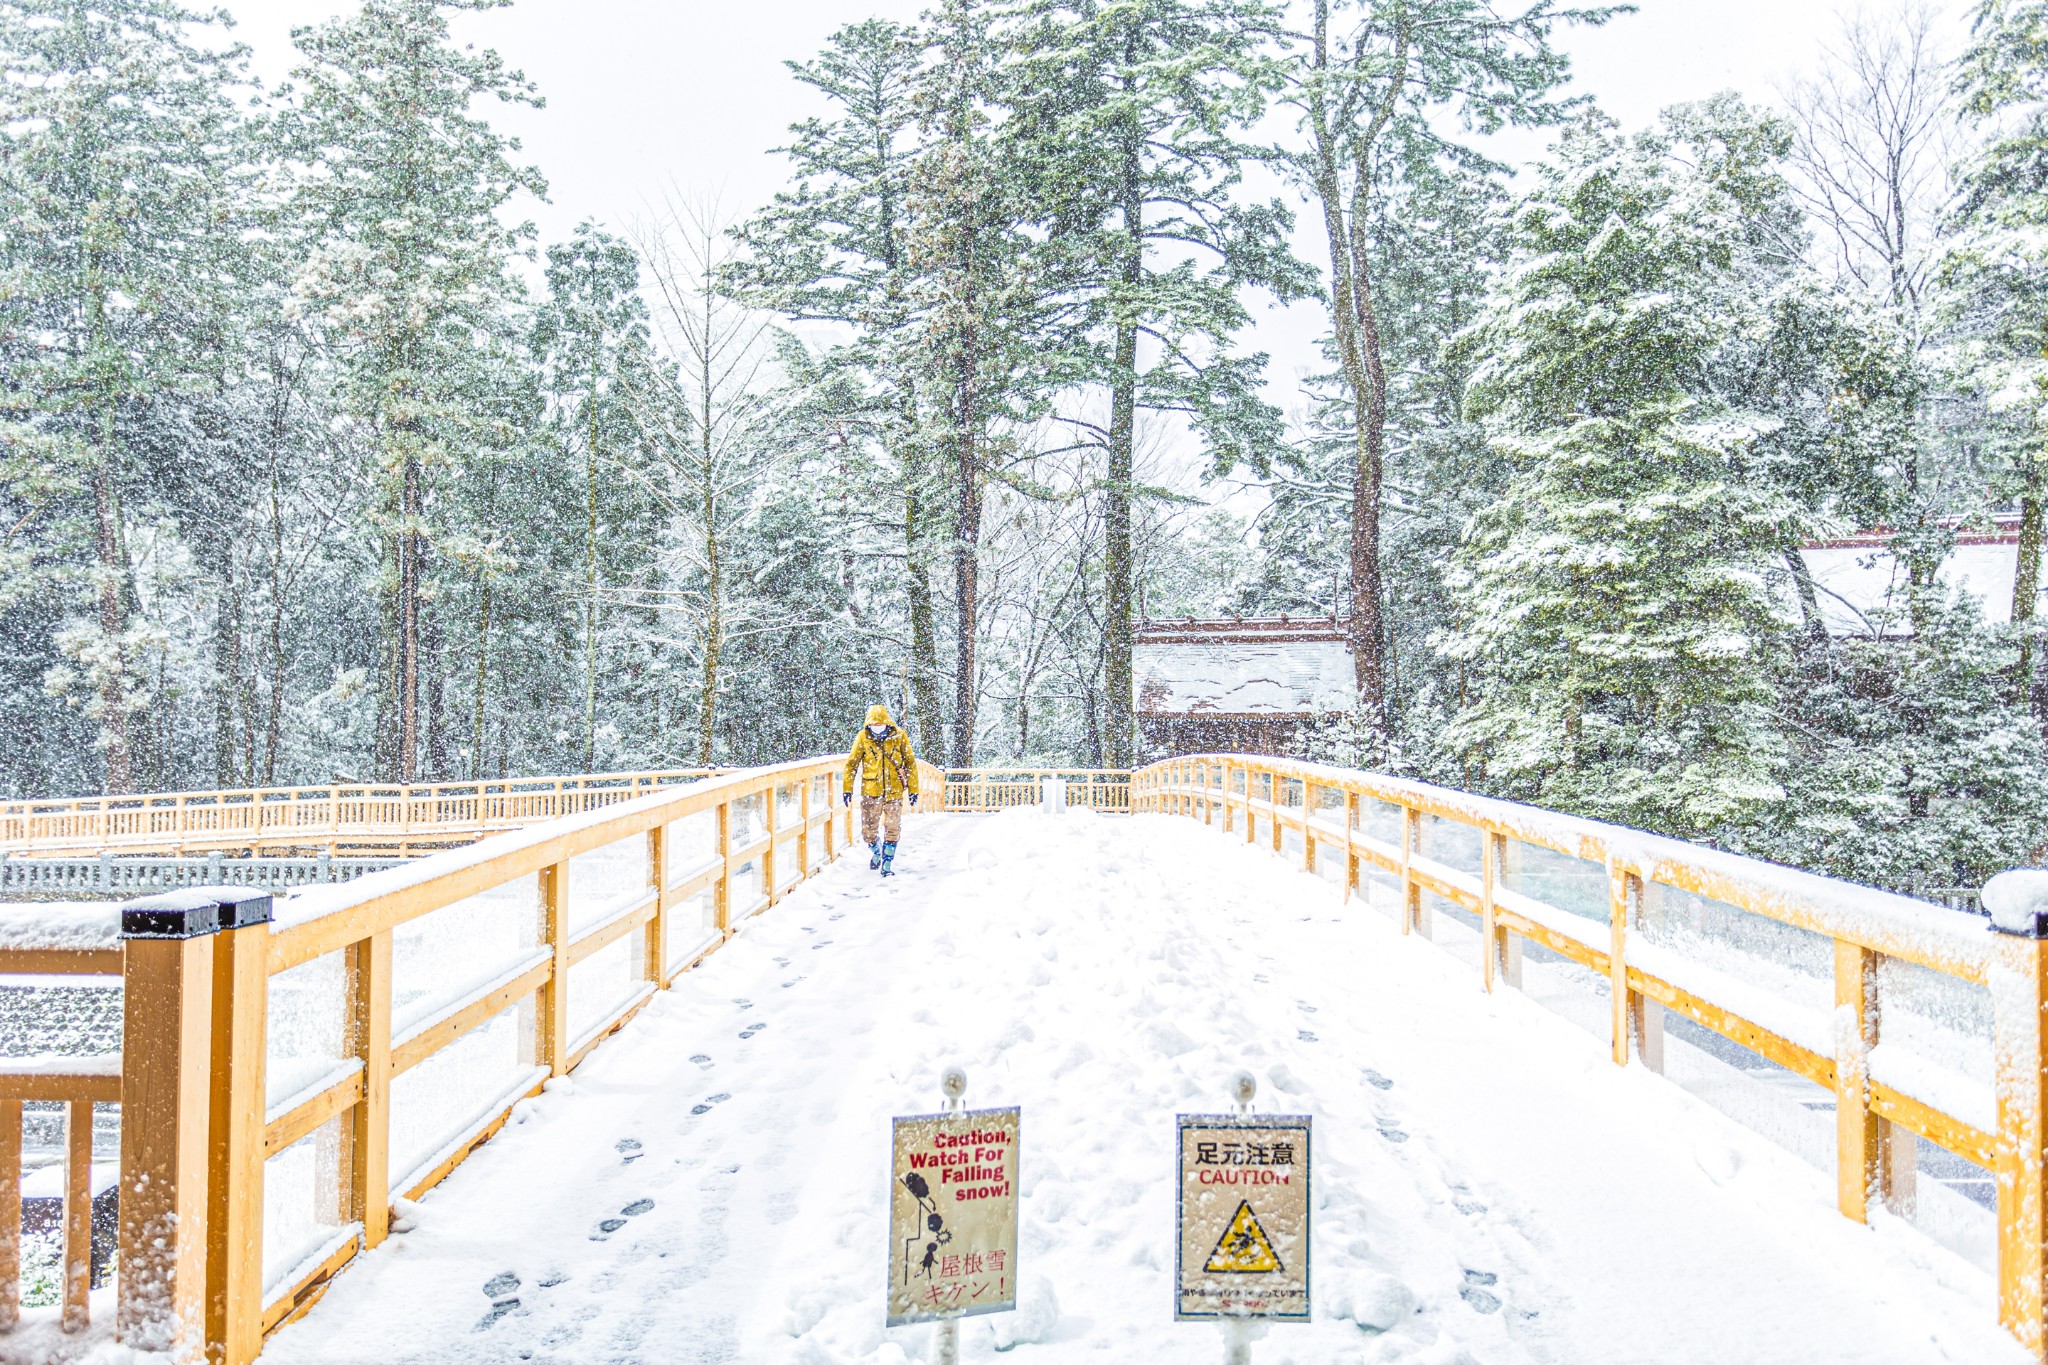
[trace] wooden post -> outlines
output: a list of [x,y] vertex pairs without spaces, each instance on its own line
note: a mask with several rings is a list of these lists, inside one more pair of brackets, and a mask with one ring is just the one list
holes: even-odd
[[229,1365],[242,1365],[255,1359],[261,1347],[263,1308],[262,1249],[263,1241],[269,926],[273,902],[267,894],[229,900],[234,893],[220,891],[224,924],[216,939],[212,1015],[209,1147],[206,1334],[210,1356]]
[[1418,812],[1405,805],[1401,809],[1401,849],[1402,931],[1405,936],[1416,931],[1421,924],[1422,910],[1421,890],[1413,878],[1411,865],[1419,837],[1420,817]]
[[1634,873],[1610,864],[1608,868],[1610,888],[1610,977],[1612,1058],[1617,1065],[1626,1065],[1631,1054],[1632,1016],[1640,1008],[1627,985],[1625,951],[1627,928],[1641,901],[1642,880]]
[[1313,875],[1316,871],[1316,836],[1314,830],[1317,790],[1313,784],[1304,781],[1302,815],[1304,845],[1303,870]]
[[799,868],[799,881],[807,879],[811,873],[810,848],[810,822],[812,814],[812,792],[816,782],[807,775],[800,783],[800,820],[796,842]]
[[0,1099],[0,1333],[8,1330],[19,1320],[20,1298],[19,1256],[22,1221],[20,1186],[23,1137],[23,1101],[16,1099]]
[[345,952],[349,1051],[363,1062],[365,1087],[363,1100],[352,1108],[348,1122],[348,1202],[351,1219],[362,1222],[365,1250],[379,1246],[389,1232],[390,1189],[389,1152],[392,935],[388,930],[354,943]]
[[1503,931],[1496,925],[1496,889],[1499,872],[1501,835],[1482,829],[1481,910],[1481,951],[1483,988],[1490,993],[1495,989],[1500,938]]
[[569,863],[564,860],[540,871],[541,912],[540,923],[542,944],[552,952],[552,966],[550,976],[536,994],[534,1053],[538,1064],[548,1066],[553,1077],[566,1074],[569,1054],[567,1028],[567,987],[569,936],[567,930],[569,883]]
[[1882,1187],[1877,1118],[1869,1108],[1868,1052],[1877,1043],[1876,990],[1877,954],[1855,943],[1838,940],[1834,943],[1836,1020],[1837,1124],[1837,1177],[1839,1210],[1846,1218],[1867,1223],[1869,1201]]
[[124,1002],[117,1331],[130,1349],[164,1352],[180,1363],[200,1361],[204,1356],[210,1099],[210,1042],[217,906],[202,912],[157,908],[147,900],[124,907]]
[[65,1193],[63,1210],[62,1289],[61,1329],[68,1334],[80,1331],[89,1325],[92,1212],[91,1184],[93,1104],[88,1100],[71,1100],[67,1106],[67,1141]]
[[1344,819],[1345,827],[1345,874],[1344,897],[1347,904],[1359,888],[1359,863],[1355,846],[1356,831],[1359,815],[1359,794],[1347,788]]
[[667,826],[658,825],[647,832],[647,854],[651,887],[655,895],[655,913],[646,927],[643,945],[643,979],[659,987],[665,984],[669,929],[668,915],[669,903],[667,868]]
[[714,892],[716,926],[723,937],[730,937],[734,873],[732,854],[732,800],[728,800],[717,807],[717,850],[722,870]]
[[1994,1012],[1994,1078],[1998,1132],[1997,1194],[1999,1233],[1998,1269],[2000,1321],[2036,1357],[2048,1355],[2048,939],[2037,919],[2029,934],[2017,932],[1994,915],[1995,957],[1990,991]]
[[766,835],[766,846],[760,862],[763,894],[767,904],[772,905],[778,900],[777,877],[776,839],[778,824],[779,793],[775,784],[771,782],[760,794]]

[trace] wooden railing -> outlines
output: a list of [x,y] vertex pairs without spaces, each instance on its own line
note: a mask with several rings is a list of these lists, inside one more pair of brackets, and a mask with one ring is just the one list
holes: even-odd
[[944,805],[947,810],[960,813],[983,813],[1016,807],[1042,805],[1049,779],[1064,787],[1066,805],[1109,813],[1127,813],[1130,808],[1130,773],[1124,770],[971,768],[947,770],[944,783]]
[[[1905,1210],[1913,1199],[1914,1133],[1996,1174],[2000,1321],[2036,1356],[2048,1358],[2048,1114],[2048,943],[1992,932],[1982,920],[1899,896],[1591,821],[1369,774],[1245,756],[1214,755],[1167,760],[1133,774],[1134,810],[1187,816],[1340,877],[1348,893],[1380,890],[1407,932],[1426,931],[1435,900],[1475,919],[1484,988],[1521,984],[1521,943],[1535,943],[1600,975],[1609,989],[1611,1058],[1619,1065],[1636,1058],[1661,1070],[1663,1010],[1674,1011],[1835,1094],[1838,1205],[1845,1217],[1866,1222],[1874,1201]],[[1931,1058],[1914,1043],[1940,1034],[1925,1013],[1932,996],[1947,999],[1940,1027],[1959,1029],[1948,1057]],[[1955,1070],[1956,1056],[1974,1057],[1973,1076]],[[1795,981],[1798,958],[1812,971]]]
[[162,793],[0,803],[0,854],[33,856],[107,852],[172,854],[219,849],[257,853],[292,850],[416,852],[470,842],[483,836],[630,801],[657,788],[698,780],[721,770],[695,768],[608,774],[423,785],[365,784]]
[[[51,1065],[0,1061],[0,1191],[19,1190],[23,1101],[62,1100],[71,1106],[64,1324],[84,1326],[87,1305],[72,1238],[88,1236],[90,1103],[122,1104],[118,1324],[125,1343],[235,1365],[255,1359],[265,1333],[306,1310],[337,1271],[388,1235],[393,1199],[420,1197],[498,1130],[517,1103],[573,1069],[660,990],[856,840],[853,812],[836,799],[840,758],[822,758],[713,777],[277,901],[243,892],[264,916],[164,937],[136,937],[141,901],[122,911],[122,938],[109,921],[0,920],[0,974],[121,975],[125,992],[122,1054]],[[266,1224],[265,1181],[291,1179],[298,1166],[331,1171],[331,1188],[309,1183],[300,1202],[324,1200],[324,1215],[290,1229]],[[20,1279],[16,1237],[0,1232],[0,1330],[15,1321]],[[448,1051],[470,1038],[516,1039],[515,1065]],[[453,1120],[435,1108],[466,1081],[474,1092]],[[610,955],[620,981],[608,994],[592,975]],[[409,1146],[395,1149],[393,1116],[407,1106]],[[0,1231],[20,1227],[8,1211],[0,1195]],[[942,787],[939,771],[920,765],[921,781]],[[158,922],[186,912],[156,908]]]

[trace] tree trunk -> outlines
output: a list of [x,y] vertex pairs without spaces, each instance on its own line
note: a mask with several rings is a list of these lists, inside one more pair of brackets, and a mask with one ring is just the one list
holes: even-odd
[[1800,549],[1795,546],[1786,548],[1784,555],[1798,596],[1804,632],[1810,642],[1819,645],[1825,645],[1829,637],[1818,599],[1816,586],[1809,565]]
[[933,591],[923,552],[925,511],[916,473],[906,480],[905,499],[906,575],[911,641],[910,686],[916,705],[918,749],[935,756],[943,753],[944,716]]
[[1117,283],[1124,297],[1114,310],[1115,332],[1104,510],[1104,647],[1105,757],[1110,768],[1133,768],[1134,732],[1132,549],[1132,486],[1134,458],[1138,325],[1136,297],[1143,273],[1141,154],[1133,133],[1123,149],[1121,204],[1123,238]]
[[485,774],[486,726],[486,707],[492,600],[492,582],[487,570],[479,569],[479,611],[477,635],[472,726],[473,744],[471,775],[473,780],[481,780]]
[[599,578],[598,561],[598,431],[597,408],[598,378],[593,370],[590,380],[587,441],[586,513],[587,602],[585,628],[585,676],[583,772],[595,772],[594,752],[597,684],[597,633]]
[[978,620],[978,538],[982,507],[973,434],[966,430],[956,433],[958,481],[953,550],[956,627],[955,688],[951,762],[954,767],[967,768],[973,765],[977,702],[976,655]]
[[283,621],[285,608],[284,559],[281,501],[281,479],[277,449],[273,441],[270,468],[271,528],[270,596],[268,626],[271,681],[266,713],[262,785],[274,785],[281,742],[282,716],[287,674],[285,659]]
[[234,551],[231,543],[220,551],[222,570],[214,629],[214,775],[216,787],[227,788],[243,785],[236,733],[236,697],[240,687],[241,588],[234,562]]
[[708,598],[699,711],[697,762],[701,765],[711,764],[714,755],[717,688],[719,684],[723,642],[722,553],[713,518],[707,515],[705,535]]
[[419,772],[420,734],[420,601],[425,544],[419,529],[423,508],[423,472],[418,458],[409,452],[403,460],[399,546],[399,612],[398,779],[408,784],[417,780]]
[[2014,672],[2013,700],[2023,705],[2034,705],[2034,646],[2032,631],[2039,591],[2040,561],[2044,536],[2044,504],[2040,478],[2030,469],[2026,488],[2021,499],[2021,514],[2011,617],[2019,642],[2019,655]]

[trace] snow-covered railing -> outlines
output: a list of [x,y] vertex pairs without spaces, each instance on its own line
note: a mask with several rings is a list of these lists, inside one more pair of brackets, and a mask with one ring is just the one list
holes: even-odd
[[253,852],[325,849],[414,853],[473,841],[479,837],[625,802],[658,788],[696,780],[718,770],[684,769],[457,783],[365,784],[177,792],[0,803],[0,854],[42,856],[110,851],[176,853],[222,849]]
[[186,887],[230,885],[286,889],[348,880],[392,866],[398,859],[387,857],[336,857],[323,853],[311,857],[289,858],[228,857],[217,851],[202,857],[115,856],[109,852],[94,858],[0,856],[0,897],[10,893],[93,893],[110,896],[143,894]]
[[[23,1100],[66,1099],[89,1152],[91,1102],[122,1104],[118,1322],[124,1342],[242,1365],[257,1356],[265,1333],[307,1309],[337,1271],[388,1234],[394,1210],[439,1183],[550,1079],[566,1075],[653,996],[854,841],[853,811],[838,801],[839,756],[720,774],[280,899],[235,890],[180,892],[123,907],[20,907],[0,913],[0,974],[123,974],[123,1054],[111,1058],[0,1061],[0,1229],[8,1228],[5,1191],[18,1190]],[[14,1240],[0,1235],[0,1328],[20,1293]],[[66,1287],[66,1319],[85,1313],[84,1282]],[[927,790],[942,788],[942,774],[920,764]]]
[[1127,813],[1130,808],[1130,774],[1127,770],[1000,768],[949,769],[944,776],[944,808],[954,813],[984,813],[1044,803],[1048,791],[1063,792],[1065,805],[1110,813]]
[[1348,893],[1383,894],[1408,932],[1425,932],[1436,907],[1476,920],[1484,988],[1520,984],[1524,940],[1592,969],[1608,986],[1612,1060],[1662,1067],[1662,1012],[1675,1011],[1835,1094],[1838,1204],[1844,1216],[1866,1222],[1873,1200],[1904,1209],[1912,1200],[1914,1133],[1995,1173],[1998,1193],[2000,1318],[2036,1356],[2048,1355],[2048,1087],[2048,941],[1994,930],[1985,919],[1897,895],[1598,822],[1358,771],[1235,754],[1169,759],[1132,774],[1133,810],[1190,816],[1341,879]]

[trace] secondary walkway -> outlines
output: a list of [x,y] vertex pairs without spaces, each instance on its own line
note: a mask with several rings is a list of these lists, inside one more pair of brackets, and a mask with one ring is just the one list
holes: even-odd
[[883,1329],[888,1116],[936,1108],[938,1072],[956,1062],[969,1072],[968,1105],[1022,1104],[1022,1312],[967,1321],[964,1357],[1174,1363],[1221,1358],[1215,1328],[1171,1322],[1173,1115],[1224,1108],[1223,1083],[1240,1066],[1260,1077],[1259,1109],[1316,1116],[1315,1323],[1275,1327],[1253,1350],[1258,1362],[1616,1363],[2015,1363],[2025,1358],[1997,1326],[1990,1277],[1893,1222],[1864,1229],[1836,1214],[1831,1179],[1639,1067],[1614,1068],[1604,1043],[1512,991],[1488,998],[1469,969],[1319,881],[1184,819],[1019,813],[914,819],[894,880],[847,859],[764,915],[493,1141],[417,1209],[414,1228],[350,1269],[309,1316],[273,1338],[265,1362],[773,1362],[893,1365],[926,1358],[930,1328]]

